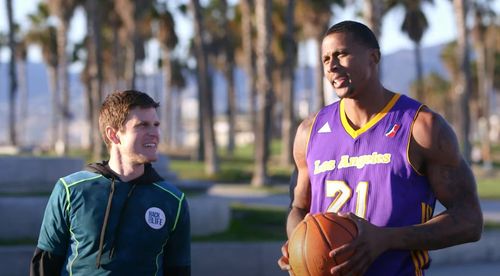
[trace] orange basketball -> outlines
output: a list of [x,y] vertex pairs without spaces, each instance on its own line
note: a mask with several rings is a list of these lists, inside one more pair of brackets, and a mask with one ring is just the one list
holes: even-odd
[[353,240],[357,235],[357,227],[350,219],[339,216],[333,213],[321,213],[306,217],[302,222],[297,225],[288,241],[289,263],[293,271],[296,276],[315,276],[330,275],[330,268],[345,261],[345,259],[335,259],[328,256],[329,252],[334,249]]

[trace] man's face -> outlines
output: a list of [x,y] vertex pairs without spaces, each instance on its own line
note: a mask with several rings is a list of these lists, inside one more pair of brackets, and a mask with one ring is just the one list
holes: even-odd
[[159,119],[155,108],[136,108],[131,109],[123,127],[117,134],[119,136],[120,142],[117,146],[123,158],[134,164],[141,164],[156,161],[157,157],[157,148],[159,141]]
[[324,38],[322,45],[322,61],[325,76],[332,85],[337,95],[341,98],[356,98],[359,94],[368,89],[376,71],[376,67],[378,62],[378,51],[367,47],[356,41],[350,34],[344,33],[333,33]]

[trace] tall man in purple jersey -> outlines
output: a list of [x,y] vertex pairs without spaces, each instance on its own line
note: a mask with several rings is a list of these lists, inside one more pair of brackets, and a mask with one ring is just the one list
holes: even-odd
[[[297,224],[308,214],[331,212],[338,212],[354,221],[358,228],[358,235],[352,242],[331,251],[329,256],[342,259],[341,255],[354,253],[348,260],[332,268],[331,272],[340,275],[421,275],[430,263],[427,251],[479,240],[482,230],[483,222],[473,174],[461,155],[455,134],[443,118],[418,102],[405,96],[385,89],[379,81],[378,67],[381,56],[378,43],[372,32],[363,24],[351,21],[345,21],[332,26],[325,35],[322,42],[322,61],[325,75],[341,100],[325,107],[314,116],[303,121],[297,131],[294,146],[294,156],[298,172],[292,205],[287,222],[287,233],[289,237]],[[283,255],[278,262],[281,268],[289,271],[287,243],[282,247]],[[436,198],[447,208],[442,213],[432,216]]]

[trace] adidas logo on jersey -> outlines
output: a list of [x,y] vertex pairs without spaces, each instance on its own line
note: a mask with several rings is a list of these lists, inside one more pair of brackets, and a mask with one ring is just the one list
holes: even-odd
[[319,130],[318,133],[331,133],[331,130],[329,125],[327,121]]

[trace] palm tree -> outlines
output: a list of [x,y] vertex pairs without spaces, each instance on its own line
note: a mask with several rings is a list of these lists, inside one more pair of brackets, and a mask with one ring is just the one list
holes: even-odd
[[470,57],[468,39],[468,29],[466,25],[466,16],[468,9],[467,5],[468,1],[464,0],[453,0],[453,4],[457,23],[458,41],[458,45],[457,58],[459,62],[459,77],[454,90],[459,100],[458,106],[460,111],[458,112],[459,116],[459,128],[458,135],[462,148],[462,152],[466,161],[470,163],[471,157],[471,146],[469,138],[470,128],[470,111],[469,104],[470,92],[472,89],[470,65]]
[[181,141],[179,141],[180,136],[176,134],[182,133],[183,129],[182,118],[182,100],[181,89],[186,87],[186,80],[184,76],[183,72],[186,68],[186,65],[180,62],[176,59],[171,59],[171,68],[172,80],[171,84],[173,108],[172,116],[175,120],[172,125],[171,133],[173,133],[171,144],[174,149],[181,145]]
[[383,15],[385,11],[384,0],[363,0],[363,15],[364,21],[367,25],[372,31],[379,40],[381,34],[382,20]]
[[229,18],[231,13],[226,0],[212,0],[204,10],[205,15],[204,19],[207,41],[209,59],[209,63],[215,65],[216,68],[222,72],[225,80],[227,91],[227,111],[228,135],[227,152],[229,156],[233,155],[235,147],[235,123],[237,112],[234,77],[235,55],[236,41],[239,40],[237,36],[239,32],[235,30],[235,18]]
[[[28,77],[27,74],[26,62],[27,60],[27,46],[28,48],[26,37],[23,35],[16,44],[17,49],[16,54],[18,74],[18,83],[19,103],[20,101],[19,110],[19,117],[22,120],[19,125],[18,133],[20,137],[27,137],[26,133],[28,116],[29,92],[27,82]],[[19,25],[16,24],[16,32],[19,33]],[[21,141],[18,140],[18,143],[25,143],[27,140]]]
[[[363,8],[362,12],[364,21],[368,27],[372,30],[378,40],[380,41],[383,17],[385,13],[389,10],[386,4],[387,0],[363,0]],[[382,65],[383,59],[379,63],[379,78],[382,78]]]
[[58,89],[59,82],[58,77],[57,33],[56,29],[48,23],[50,15],[46,3],[40,2],[35,13],[28,15],[30,23],[30,27],[26,37],[29,44],[36,44],[40,46],[42,51],[42,56],[47,69],[47,73],[49,82],[49,87],[51,98],[51,109],[50,140],[50,146],[54,150],[58,134],[59,116],[61,114],[60,109]]
[[257,187],[265,185],[268,181],[267,168],[267,162],[269,155],[270,134],[271,122],[271,110],[273,93],[272,87],[272,83],[270,78],[272,69],[271,58],[271,40],[272,36],[271,13],[271,0],[257,0],[255,10],[256,10],[257,48],[256,46],[257,54],[257,121],[255,135],[255,156],[254,171],[251,184]]
[[56,152],[60,155],[66,154],[68,150],[68,128],[70,116],[69,105],[70,97],[69,88],[68,67],[66,47],[67,45],[67,32],[69,28],[70,19],[72,18],[74,11],[79,3],[78,0],[47,0],[50,13],[54,15],[58,18],[57,33],[58,72],[58,79],[60,83],[58,87],[60,90],[61,98],[60,119],[61,117],[59,131],[60,131],[56,148]]
[[405,12],[405,17],[401,26],[401,30],[408,35],[410,39],[414,42],[415,48],[414,47],[415,62],[417,86],[416,95],[413,96],[423,102],[423,70],[422,66],[421,53],[420,54],[421,47],[420,43],[423,36],[428,27],[428,23],[426,17],[421,8],[423,2],[433,3],[433,0],[388,0],[387,8],[390,9],[398,5],[403,5]]
[[252,10],[254,10],[252,4],[250,0],[241,0],[239,5],[241,14],[241,28],[242,39],[243,61],[243,65],[246,75],[246,91],[248,95],[248,113],[250,117],[252,129],[255,133],[256,119],[256,110],[255,106],[256,94],[256,89],[255,74],[256,70],[255,65],[255,54],[253,44],[253,36],[254,30],[252,22]]
[[[440,75],[433,72],[425,77],[424,86],[424,92],[426,101],[426,105],[432,109],[440,114],[443,114],[445,118],[449,118],[451,116],[450,109],[451,105],[449,104],[450,100],[450,92],[451,82],[447,80]],[[417,80],[412,83],[411,89],[417,89]]]
[[325,0],[317,1],[297,0],[297,7],[295,11],[296,20],[302,23],[302,36],[305,38],[312,38],[316,41],[318,57],[315,70],[316,72],[316,104],[313,110],[318,110],[325,105],[325,99],[323,83],[323,69],[320,61],[321,49],[321,42],[324,34],[328,28],[333,15],[332,10],[332,5],[344,6],[344,0]]
[[208,175],[213,175],[218,172],[219,168],[216,147],[215,135],[213,125],[213,94],[208,75],[208,65],[206,47],[203,37],[205,33],[204,29],[202,13],[200,4],[198,0],[190,0],[190,9],[194,16],[194,40],[197,65],[198,90],[200,111],[199,116],[201,116],[200,122],[203,135],[203,145],[205,165],[205,170]]
[[115,10],[122,22],[126,35],[125,44],[126,42],[125,52],[125,67],[124,71],[126,86],[130,89],[134,89],[136,84],[135,81],[137,76],[136,67],[137,60],[139,60],[141,55],[144,55],[144,51],[143,47],[144,39],[141,35],[140,24],[144,22],[144,18],[150,15],[154,0],[114,0]]
[[285,55],[285,63],[283,66],[283,84],[282,97],[283,105],[282,134],[283,144],[281,158],[283,164],[292,164],[292,152],[294,133],[294,80],[294,76],[296,56],[296,42],[294,37],[295,29],[294,11],[295,9],[295,0],[288,0],[286,13]]
[[[89,99],[89,116],[90,122],[92,155],[95,160],[98,160],[102,155],[104,150],[102,140],[100,136],[99,127],[99,115],[98,111],[103,98],[103,88],[104,84],[103,67],[103,59],[102,54],[103,50],[102,43],[102,27],[101,23],[104,15],[103,10],[105,8],[106,3],[95,0],[86,0],[85,9],[87,16],[87,38],[88,36],[87,51],[88,54],[87,59],[89,78],[90,78],[88,95]],[[109,4],[106,10],[110,10]]]
[[491,149],[491,145],[488,131],[490,128],[489,117],[490,119],[490,109],[491,93],[493,89],[493,81],[494,55],[495,51],[494,38],[495,25],[490,23],[493,22],[495,15],[492,9],[488,6],[488,2],[474,2],[474,26],[472,32],[473,36],[473,45],[475,49],[476,55],[478,87],[479,100],[482,118],[484,118],[484,129],[480,132],[483,166],[486,170],[492,170]]
[[222,67],[227,85],[227,98],[228,138],[227,152],[231,156],[233,155],[235,147],[235,139],[236,133],[235,128],[237,111],[234,78],[234,63],[235,65],[234,56],[234,41],[228,18],[228,5],[226,0],[219,0],[220,2],[221,19],[222,35],[222,40],[225,41],[221,57],[221,63],[226,64]]
[[163,139],[166,147],[172,147],[175,141],[174,137],[175,133],[173,126],[173,109],[174,105],[173,100],[173,88],[172,81],[173,83],[172,60],[171,53],[179,41],[175,29],[175,21],[165,5],[162,6],[157,6],[155,11],[156,11],[155,17],[158,22],[158,27],[157,38],[161,47],[161,64],[163,72],[164,89],[163,87],[164,95],[164,101],[165,109],[161,112],[162,120],[166,125],[163,128]]
[[15,146],[17,145],[16,124],[16,99],[18,82],[17,78],[16,69],[16,51],[15,30],[15,26],[13,17],[13,13],[12,0],[7,0],[6,5],[8,18],[9,34],[8,33],[9,41],[9,47],[11,55],[9,65],[9,80],[10,78],[9,87],[9,115],[8,119],[9,131],[9,141],[11,145]]
[[[457,42],[455,41],[447,44],[443,49],[440,56],[444,66],[450,76],[451,83],[455,83],[458,82],[459,74],[459,66],[458,62],[456,58],[457,48]],[[449,109],[445,117],[457,130],[458,128],[458,118],[460,114],[456,113],[461,111],[455,105],[448,105],[447,108]],[[458,103],[458,99],[456,94],[453,90],[453,85],[450,89],[448,97],[449,102]]]

